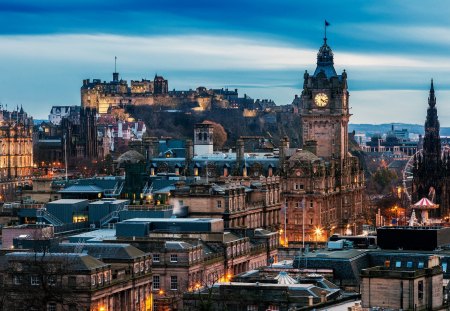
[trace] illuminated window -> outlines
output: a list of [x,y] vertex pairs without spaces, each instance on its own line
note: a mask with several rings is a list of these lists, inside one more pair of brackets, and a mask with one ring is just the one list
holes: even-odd
[[395,267],[398,268],[402,267],[401,266],[401,261],[396,261]]
[[422,261],[418,263],[418,268],[420,269],[424,268],[424,261],[423,263]]
[[56,305],[55,303],[49,303],[47,306],[47,311],[55,311],[57,310]]

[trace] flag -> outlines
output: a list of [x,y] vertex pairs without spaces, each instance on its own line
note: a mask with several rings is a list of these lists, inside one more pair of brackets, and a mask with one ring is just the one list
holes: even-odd
[[325,22],[325,27],[329,26],[330,24],[326,19]]

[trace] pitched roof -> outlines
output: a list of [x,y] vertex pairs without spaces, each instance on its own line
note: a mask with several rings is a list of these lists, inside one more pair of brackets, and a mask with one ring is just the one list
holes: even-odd
[[5,255],[5,261],[32,261],[36,260],[47,262],[63,262],[68,270],[73,271],[89,271],[109,266],[101,261],[87,254],[83,253],[45,253],[23,252],[14,252]]
[[102,259],[117,259],[121,260],[132,259],[144,256],[146,253],[129,244],[103,243],[88,243],[80,245],[79,243],[62,243],[56,248],[61,252],[72,252],[77,248],[95,258]]

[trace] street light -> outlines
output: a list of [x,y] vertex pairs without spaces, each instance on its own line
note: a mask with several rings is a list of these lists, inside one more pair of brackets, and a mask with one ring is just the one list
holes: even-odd
[[317,248],[319,236],[321,236],[322,235],[323,229],[319,227],[316,227],[314,231],[316,238],[316,248]]

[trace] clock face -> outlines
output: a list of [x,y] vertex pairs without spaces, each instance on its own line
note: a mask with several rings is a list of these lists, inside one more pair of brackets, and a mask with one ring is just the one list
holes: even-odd
[[328,96],[324,93],[319,93],[315,95],[314,100],[315,104],[319,107],[325,107],[328,103]]

